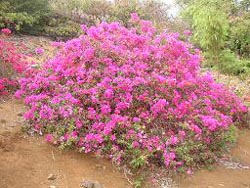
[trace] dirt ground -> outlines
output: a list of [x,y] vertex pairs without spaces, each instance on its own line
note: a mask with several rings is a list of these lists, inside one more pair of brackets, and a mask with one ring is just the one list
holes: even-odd
[[[55,147],[51,146],[45,142],[43,138],[31,137],[21,133],[20,128],[23,122],[22,121],[21,115],[24,110],[22,102],[14,100],[10,100],[0,105],[0,188],[47,188],[52,185],[56,186],[56,188],[78,188],[83,179],[97,181],[106,188],[123,188],[128,187],[128,182],[123,176],[123,174],[118,172],[112,165],[111,163],[103,159],[99,159],[89,155],[80,154],[72,151],[68,152],[64,152]],[[50,173],[56,176],[56,180],[47,180]]]
[[[57,148],[46,143],[42,137],[34,137],[28,136],[20,131],[20,128],[23,123],[22,114],[25,109],[23,102],[12,99],[0,104],[0,188],[48,188],[53,185],[57,188],[78,188],[83,179],[87,179],[100,182],[106,188],[123,188],[130,187],[128,182],[121,172],[118,172],[112,164],[104,159],[99,159],[93,156],[89,155],[80,154],[73,151],[61,151]],[[250,130],[244,130],[240,132],[238,143],[236,147],[232,149],[232,161],[222,165],[217,165],[211,170],[198,170],[191,176],[175,178],[179,188],[250,188],[250,170],[248,166],[250,163]],[[50,173],[56,176],[56,180],[47,180]],[[171,188],[171,185],[165,185],[160,188]]]

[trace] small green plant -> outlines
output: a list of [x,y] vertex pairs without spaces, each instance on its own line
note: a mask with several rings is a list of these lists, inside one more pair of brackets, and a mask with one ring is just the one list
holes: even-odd
[[225,142],[225,143],[229,143],[233,144],[236,143],[238,135],[238,130],[236,126],[232,125],[233,126],[230,126],[227,132],[225,132],[224,136],[223,134]]
[[145,162],[147,158],[148,157],[146,157],[142,155],[134,159],[130,162],[130,164],[132,167],[132,168],[136,169],[141,167],[144,166]]
[[140,176],[136,178],[135,179],[133,183],[134,188],[142,188],[143,183],[144,179],[144,177],[142,176]]
[[220,62],[216,67],[218,68],[218,70],[225,74],[232,75],[241,76],[239,77],[244,78],[244,76],[248,75],[250,71],[250,61],[242,59],[239,59],[232,51],[228,50],[223,50],[219,58]]

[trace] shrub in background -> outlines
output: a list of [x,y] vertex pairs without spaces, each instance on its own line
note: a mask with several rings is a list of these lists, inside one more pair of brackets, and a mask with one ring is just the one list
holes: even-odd
[[4,0],[0,2],[0,28],[2,28],[6,27],[18,32],[33,34],[37,34],[42,32],[43,31],[43,27],[47,24],[51,13],[49,6],[49,1],[47,0],[24,0],[26,1],[20,0]]
[[165,3],[154,0],[147,0],[143,1],[135,0],[117,0],[113,1],[105,0],[55,0],[51,1],[47,0],[25,0],[27,1],[19,0],[5,0],[0,3],[0,28],[8,27],[17,32],[27,34],[40,34],[52,36],[54,38],[63,39],[67,39],[79,36],[79,28],[80,24],[84,24],[90,26],[100,23],[103,21],[118,21],[126,26],[129,26],[130,13],[137,12],[144,19],[151,20],[157,28],[162,30],[166,28],[177,31],[182,28],[184,24],[178,20],[171,19],[168,11],[170,7]]
[[77,36],[79,33],[76,25],[83,24],[90,26],[98,24],[104,21],[110,22],[111,21],[117,21],[128,27],[129,27],[129,22],[131,12],[137,12],[141,17],[145,19],[150,20],[159,28],[164,29],[167,27],[173,28],[175,24],[170,20],[170,16],[168,13],[169,7],[165,3],[154,0],[147,0],[143,1],[135,0],[130,1],[126,0],[117,0],[113,1],[103,0],[75,0],[71,1],[63,0],[56,0],[50,2],[52,12],[54,13],[56,20],[53,20],[48,29],[47,27],[47,32],[52,31],[52,35],[57,34],[62,37],[64,35],[68,38],[73,36]]
[[224,50],[221,55],[220,58],[220,62],[218,66],[217,67],[222,73],[230,75],[234,75],[239,76],[242,78],[244,78],[249,75],[250,71],[250,61],[248,60],[243,59],[239,59],[232,51],[228,50]]
[[249,0],[236,1],[230,0],[177,0],[177,2],[183,9],[183,19],[192,26],[194,35],[191,38],[194,43],[203,49],[205,60],[205,66],[213,67],[224,73],[231,75],[237,75],[245,79],[249,74],[249,68],[250,40],[248,32],[250,28],[249,15]]
[[250,27],[250,15],[244,14],[244,15],[237,17],[231,18],[231,23],[229,39],[227,43],[229,48],[236,53],[239,57],[246,58],[250,58],[250,37],[249,33]]
[[229,21],[227,18],[227,12],[223,9],[217,8],[220,6],[221,0],[203,0],[199,1],[197,0],[192,0],[193,3],[188,6],[185,11],[186,16],[191,20],[189,20],[193,29],[193,34],[194,32],[193,39],[194,43],[198,44],[203,50],[206,58],[207,63],[212,66],[218,66],[219,62],[219,58],[223,50],[225,45],[226,39],[229,29]]
[[178,34],[162,33],[156,34],[156,30],[149,21],[141,20],[136,14],[132,14],[132,22],[135,26],[129,29],[116,22],[108,24],[104,22],[96,27],[88,28],[82,24],[83,33],[80,37],[68,41],[60,46],[60,50],[56,57],[48,61],[34,74],[30,74],[20,80],[21,89],[16,93],[16,97],[24,97],[29,109],[24,115],[33,130],[46,134],[46,139],[50,142],[58,145],[62,148],[75,147],[81,152],[87,153],[92,152],[107,156],[118,164],[126,164],[133,168],[138,168],[152,164],[163,164],[168,168],[174,169],[189,166],[197,166],[213,162],[230,140],[228,135],[233,124],[237,125],[242,124],[247,110],[238,97],[229,91],[222,85],[215,82],[209,73],[202,75],[200,71],[200,52],[189,44],[178,40]]
[[15,46],[15,45],[10,42],[7,42],[5,39],[11,34],[11,30],[7,28],[1,30],[2,34],[1,36],[0,34],[0,97],[4,95],[6,95],[14,91],[18,88],[17,75],[24,72],[28,66],[28,64],[25,60],[25,56],[20,53]]
[[51,18],[48,24],[44,29],[47,36],[51,37],[57,40],[66,40],[71,39],[75,37],[80,35],[81,31],[80,26],[80,24],[75,22],[65,17],[56,16]]

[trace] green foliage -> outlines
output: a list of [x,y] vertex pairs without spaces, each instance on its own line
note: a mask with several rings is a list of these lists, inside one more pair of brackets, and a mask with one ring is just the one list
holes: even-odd
[[246,58],[250,58],[250,37],[249,33],[250,29],[250,14],[245,14],[245,15],[237,17],[232,18],[231,23],[230,31],[230,36],[228,41],[228,45],[231,50],[241,57]]
[[169,8],[165,3],[154,0],[146,0],[142,1],[138,0],[117,0],[113,1],[105,0],[52,0],[54,1],[46,0],[5,0],[0,3],[0,27],[2,28],[7,27],[18,32],[32,34],[37,34],[46,33],[46,35],[67,39],[79,35],[80,23],[89,26],[95,25],[103,21],[111,22],[112,21],[118,21],[126,26],[130,26],[130,14],[136,11],[142,19],[150,20],[159,28],[174,27],[174,23],[170,21],[168,13]]
[[142,155],[137,158],[133,159],[130,163],[130,164],[132,167],[132,168],[136,169],[141,167],[144,166],[144,165],[147,160],[145,159],[148,159],[144,156]]
[[138,177],[134,180],[133,184],[135,188],[141,188],[145,179],[144,177],[140,176]]
[[26,1],[20,0],[5,0],[1,2],[0,3],[0,26],[1,28],[6,27],[10,28],[10,29],[22,32],[29,33],[34,33],[38,32],[42,30],[42,26],[46,24],[50,13],[48,0],[24,0]]
[[[200,140],[191,140],[193,139],[188,140],[177,147],[176,148],[176,152],[177,156],[183,159],[188,166],[194,166],[199,167],[201,164],[205,166],[208,166],[214,163],[214,155],[220,156],[223,152],[222,153],[223,150],[228,148],[230,142],[232,144],[236,142],[237,137],[238,133],[236,127],[232,125],[228,129],[228,130],[221,131],[214,135],[212,139],[213,139],[213,142],[205,144],[204,141]],[[177,170],[181,172],[183,171],[184,172],[186,168],[184,165],[182,168],[181,168]],[[194,155],[194,153],[199,153],[199,156]],[[207,151],[202,153],[200,151]],[[201,139],[206,139],[205,137]]]
[[35,21],[33,17],[28,15],[26,12],[14,12],[13,8],[10,6],[10,2],[0,2],[0,27],[3,28],[5,27],[10,28],[10,29],[19,31],[23,25],[32,25],[34,22]]
[[189,18],[191,20],[191,24],[194,31],[194,35],[193,38],[194,42],[201,46],[204,51],[206,51],[207,59],[214,64],[218,64],[219,57],[222,52],[225,42],[229,27],[229,22],[226,14],[223,10],[218,8],[218,0],[204,0],[200,1],[197,1],[188,7],[185,13]]
[[97,22],[101,22],[102,20],[106,20],[111,10],[111,4],[109,1],[103,0],[70,0],[72,1],[64,0],[55,0],[51,2],[51,6],[53,11],[56,15],[61,17],[65,17],[77,23],[83,23],[89,26],[92,25],[96,24]]
[[80,34],[81,31],[80,26],[80,25],[75,22],[70,20],[65,17],[55,18],[57,17],[50,19],[49,23],[48,24],[45,28],[45,30],[46,34],[57,39],[67,39],[72,38]]
[[243,78],[250,73],[249,61],[246,59],[250,57],[250,38],[249,31],[250,27],[249,0],[238,1],[226,0],[178,0],[179,5],[186,8],[186,9],[183,13],[185,19],[192,26],[194,35],[193,35],[192,39],[194,43],[201,47],[204,53],[206,65],[216,68],[223,73],[231,75],[239,75]]
[[225,132],[224,136],[223,134],[225,142],[233,144],[235,144],[238,136],[238,130],[236,126],[232,125],[233,126],[230,126],[227,132]]
[[126,26],[128,26],[129,25],[130,15],[135,12],[143,19],[147,20],[151,20],[158,28],[166,28],[170,23],[169,17],[168,13],[169,7],[168,5],[162,2],[154,0],[144,0],[146,1],[133,0],[127,1],[129,0],[116,0],[112,5],[112,10],[110,16],[110,21],[118,21],[122,23]]
[[237,58],[235,54],[232,51],[228,50],[224,50],[220,55],[220,63],[217,67],[222,73],[232,75],[240,75],[243,77],[248,74],[250,73],[250,61],[242,59]]
[[156,0],[147,0],[143,1],[135,0],[117,0],[113,1],[103,0],[75,0],[71,1],[63,0],[56,0],[51,3],[52,9],[56,14],[65,17],[70,18],[72,21],[90,26],[103,21],[118,21],[126,26],[129,26],[130,14],[136,12],[143,19],[152,20],[157,26],[162,27],[166,27],[167,24],[169,24],[169,20],[168,11],[169,7],[164,3]]
[[241,10],[249,12],[250,10],[250,0],[241,0],[239,3],[239,7]]

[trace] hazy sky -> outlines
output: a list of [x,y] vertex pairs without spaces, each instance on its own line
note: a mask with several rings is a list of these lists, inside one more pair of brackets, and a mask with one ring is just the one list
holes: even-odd
[[176,16],[178,13],[178,8],[175,3],[175,0],[160,0],[170,5],[171,6],[170,13],[171,14],[174,16]]

